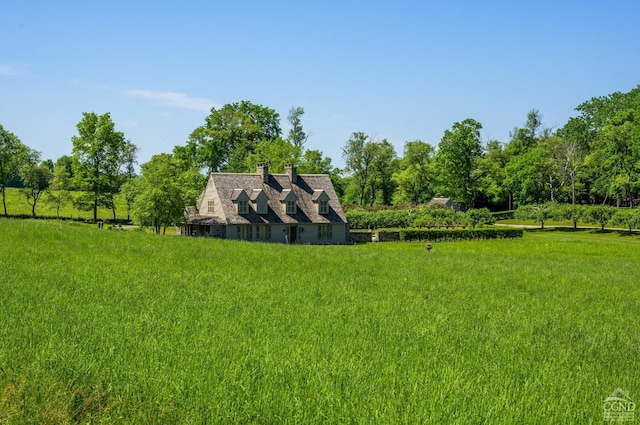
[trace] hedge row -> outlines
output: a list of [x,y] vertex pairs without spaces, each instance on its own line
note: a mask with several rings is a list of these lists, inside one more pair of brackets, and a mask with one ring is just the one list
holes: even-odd
[[487,208],[471,209],[466,212],[456,212],[445,206],[436,205],[434,206],[423,206],[401,210],[391,209],[372,210],[350,209],[345,212],[346,217],[352,229],[416,228],[438,228],[473,227],[491,225],[496,221]]
[[403,229],[399,231],[401,241],[453,241],[466,240],[489,239],[508,239],[521,238],[523,235],[523,229],[503,228],[484,228],[482,229],[452,229],[448,230],[444,229]]
[[515,217],[515,210],[507,210],[509,211],[505,211],[491,212],[491,214],[494,218],[497,222],[497,220],[501,220],[514,219]]

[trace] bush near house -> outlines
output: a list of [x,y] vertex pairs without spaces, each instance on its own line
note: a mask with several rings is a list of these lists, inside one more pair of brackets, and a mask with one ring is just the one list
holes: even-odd
[[386,229],[393,228],[397,229],[412,228],[460,228],[484,226],[493,224],[495,220],[488,209],[471,209],[466,212],[456,212],[444,206],[437,204],[429,207],[424,206],[402,209],[376,209],[372,210],[354,209],[348,209],[345,214],[351,229]]
[[455,241],[468,240],[491,239],[508,239],[521,238],[523,235],[523,229],[499,228],[487,228],[483,229],[404,229],[399,231],[401,241]]

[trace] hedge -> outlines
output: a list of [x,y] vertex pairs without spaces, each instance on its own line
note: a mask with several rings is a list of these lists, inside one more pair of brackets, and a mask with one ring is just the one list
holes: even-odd
[[515,217],[515,210],[509,210],[507,211],[491,212],[491,214],[494,218],[496,220],[501,220],[514,219]]
[[523,235],[523,229],[503,228],[485,228],[481,229],[403,229],[399,231],[401,241],[451,241],[466,240],[489,239],[508,239],[521,238]]

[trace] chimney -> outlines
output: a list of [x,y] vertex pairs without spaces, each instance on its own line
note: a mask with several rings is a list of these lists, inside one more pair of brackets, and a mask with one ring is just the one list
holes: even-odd
[[295,165],[291,164],[286,164],[285,167],[285,172],[289,177],[290,182],[294,184],[297,184],[297,171]]
[[260,162],[261,163],[257,163],[257,169],[256,171],[259,176],[261,176],[264,183],[268,183],[268,177],[269,175],[268,170],[268,166],[266,163]]

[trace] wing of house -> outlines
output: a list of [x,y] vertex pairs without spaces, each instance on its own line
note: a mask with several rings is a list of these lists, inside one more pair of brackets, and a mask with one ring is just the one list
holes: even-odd
[[256,174],[224,173],[211,173],[207,185],[200,198],[196,213],[193,209],[189,210],[188,225],[181,229],[183,234],[195,235],[216,236],[231,239],[293,243],[328,244],[345,243],[349,242],[349,230],[347,221],[329,176],[322,174],[298,174],[294,165],[286,165],[285,174],[269,174],[267,164],[258,164]]

